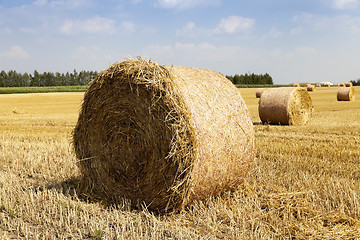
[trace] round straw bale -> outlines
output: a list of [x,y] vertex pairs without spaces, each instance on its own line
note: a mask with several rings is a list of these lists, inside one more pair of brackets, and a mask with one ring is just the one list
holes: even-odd
[[300,84],[299,83],[295,83],[294,82],[293,87],[300,87]]
[[311,117],[313,109],[312,102],[311,98],[308,92],[304,88],[292,87],[285,87],[281,88],[275,88],[269,89],[265,91],[260,99],[259,104],[259,114],[260,118],[263,123],[275,124],[292,125],[302,125],[307,123]]
[[321,87],[321,84],[316,84],[316,87]]
[[256,98],[260,98],[263,92],[269,88],[258,88],[256,91],[256,95],[255,93],[256,97]]
[[332,86],[328,83],[324,84],[324,87],[330,87]]
[[345,87],[352,87],[354,85],[350,82],[346,82],[348,83],[345,83]]
[[339,85],[340,87],[344,87],[345,85],[345,83],[340,83]]
[[315,85],[310,84],[308,85],[307,86],[307,90],[308,92],[312,92],[315,91]]
[[116,63],[98,74],[85,94],[78,121],[73,134],[73,143],[81,172],[80,191],[90,194],[106,203],[118,203],[124,198],[129,199],[134,208],[144,204],[150,210],[162,213],[179,210],[195,201],[218,195],[226,191],[235,190],[244,179],[254,158],[254,131],[249,112],[237,88],[221,74],[210,70],[184,67],[163,66],[152,61],[139,58]]
[[337,100],[340,101],[354,101],[355,99],[354,91],[354,87],[342,87],[338,89],[337,96]]

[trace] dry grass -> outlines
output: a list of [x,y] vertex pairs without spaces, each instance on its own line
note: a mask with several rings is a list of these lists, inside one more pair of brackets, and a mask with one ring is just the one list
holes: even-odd
[[360,239],[360,163],[359,135],[360,129],[360,101],[338,102],[336,98],[337,87],[322,88],[311,94],[314,106],[314,112],[311,121],[305,126],[277,126],[261,125],[257,108],[258,100],[255,96],[256,89],[239,89],[252,115],[256,133],[256,158],[248,178],[238,191],[199,203],[190,209],[166,216],[155,216],[145,209],[141,211],[132,210],[126,201],[111,208],[106,208],[99,202],[89,202],[75,195],[79,174],[70,142],[71,131],[75,125],[82,97],[82,93],[13,95],[0,96],[0,188],[0,238],[5,239],[180,239]]

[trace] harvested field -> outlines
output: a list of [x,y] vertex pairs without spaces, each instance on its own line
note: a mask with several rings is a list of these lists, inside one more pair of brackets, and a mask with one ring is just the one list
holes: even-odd
[[[239,89],[250,111],[255,130],[256,159],[247,178],[238,191],[197,203],[192,207],[171,215],[157,216],[145,209],[132,210],[127,200],[113,207],[107,207],[98,201],[90,201],[84,196],[78,196],[76,189],[80,178],[80,173],[76,165],[76,159],[71,144],[71,133],[76,123],[83,93],[64,93],[0,95],[0,203],[0,239],[167,239],[356,239],[360,238],[360,141],[360,101],[356,100],[349,102],[337,101],[337,87],[319,89],[311,94],[314,110],[311,120],[306,126],[279,126],[261,125],[258,113],[258,100],[255,96],[256,89]],[[356,95],[360,88],[354,86]]]

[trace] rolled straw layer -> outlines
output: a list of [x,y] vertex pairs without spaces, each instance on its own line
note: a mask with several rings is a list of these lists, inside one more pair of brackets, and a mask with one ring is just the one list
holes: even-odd
[[124,197],[131,200],[133,207],[145,204],[148,209],[162,213],[177,210],[198,200],[202,200],[229,190],[235,190],[244,179],[254,158],[254,131],[249,112],[239,92],[234,85],[222,75],[211,70],[183,67],[162,66],[157,63],[140,59],[129,59],[111,66],[98,74],[85,94],[84,100],[73,136],[74,146],[82,176],[80,187],[83,192],[90,193],[105,202],[116,203]]
[[354,89],[353,87],[342,87],[338,89],[337,96],[337,100],[340,101],[353,101],[355,100]]
[[313,109],[312,102],[311,98],[308,92],[304,88],[292,87],[285,87],[281,88],[272,88],[265,91],[260,99],[259,104],[259,114],[260,118],[263,123],[275,124],[292,125],[301,125],[305,124],[310,120],[312,113]]

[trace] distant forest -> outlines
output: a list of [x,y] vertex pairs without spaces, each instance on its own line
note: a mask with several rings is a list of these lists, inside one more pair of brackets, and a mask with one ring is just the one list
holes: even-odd
[[[7,72],[3,70],[0,73],[0,87],[30,87],[53,86],[76,86],[87,85],[97,75],[97,71],[81,71],[79,72],[75,70],[72,72],[63,73],[55,72],[57,73],[47,72],[40,73],[35,70],[32,74],[24,73],[19,73],[13,70]],[[237,84],[273,84],[272,78],[268,73],[258,75],[253,73],[251,74],[239,75],[237,74],[233,76],[225,75],[232,83]]]
[[[0,87],[24,87],[59,86],[80,86],[87,85],[91,80],[95,78],[98,72],[96,71],[79,71],[73,70],[73,72],[59,73],[46,72],[40,73],[35,70],[32,74],[24,73],[19,73],[13,70],[7,72],[3,70],[0,73]],[[268,73],[262,74],[247,73],[242,75],[236,74],[234,76],[226,75],[226,78],[230,80],[234,84],[241,84],[264,85],[273,85],[273,79]],[[349,81],[355,86],[360,86],[360,79],[355,80]]]
[[268,85],[273,85],[273,80],[271,76],[267,73],[258,75],[258,74],[251,73],[251,74],[246,73],[245,75],[241,75],[235,74],[234,76],[230,76],[226,75],[226,79],[227,77],[232,83],[237,84],[248,84],[265,85],[270,84]]
[[360,79],[356,80],[351,80],[350,82],[355,86],[360,86]]
[[0,73],[0,87],[30,87],[53,86],[72,86],[87,85],[97,75],[97,71],[82,71],[78,72],[75,70],[72,72],[63,73],[55,72],[57,73],[47,72],[40,73],[35,70],[33,74],[23,73],[19,73],[13,70],[6,72],[3,69]]

